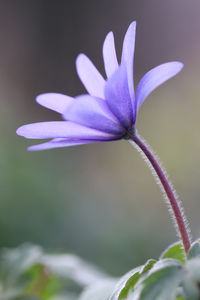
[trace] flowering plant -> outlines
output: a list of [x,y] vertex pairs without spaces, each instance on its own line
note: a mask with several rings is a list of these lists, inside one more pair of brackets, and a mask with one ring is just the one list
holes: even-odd
[[138,111],[143,102],[152,91],[161,84],[178,73],[182,69],[183,64],[179,62],[171,62],[163,64],[149,71],[141,80],[135,92],[134,93],[133,72],[133,63],[135,43],[135,37],[136,23],[133,22],[128,29],[123,42],[122,56],[120,66],[118,62],[115,49],[113,33],[111,31],[106,38],[103,47],[103,53],[104,63],[107,79],[106,81],[92,63],[83,53],[79,55],[76,62],[77,72],[88,93],[87,95],[82,95],[75,98],[61,94],[49,93],[40,95],[35,99],[39,104],[44,106],[61,114],[65,121],[49,122],[43,122],[26,125],[21,127],[17,130],[17,134],[32,139],[43,139],[52,138],[50,142],[29,147],[29,150],[42,150],[60,147],[64,147],[77,145],[97,142],[110,141],[122,139],[132,139],[135,133],[135,124]]
[[[166,172],[161,166],[157,158],[149,146],[137,132],[136,127],[136,119],[139,108],[150,93],[160,85],[178,73],[184,65],[179,62],[169,62],[158,66],[146,73],[140,81],[135,92],[134,88],[133,69],[136,25],[134,21],[129,27],[124,37],[120,65],[117,58],[114,41],[114,37],[112,31],[107,35],[103,45],[103,58],[107,79],[103,78],[90,60],[83,54],[79,55],[76,62],[77,72],[88,93],[74,98],[61,94],[51,93],[39,95],[35,100],[40,104],[61,114],[64,121],[41,122],[22,126],[17,130],[17,134],[32,139],[52,139],[47,142],[29,147],[28,150],[41,150],[100,142],[105,142],[123,139],[128,141],[142,154],[159,183],[166,200],[179,237],[181,242],[173,244],[163,253],[158,261],[148,260],[146,264],[132,270],[119,280],[105,275],[99,272],[97,277],[90,271],[90,275],[95,280],[87,282],[86,286],[78,299],[83,300],[91,299],[112,300],[122,299],[131,300],[179,300],[200,299],[200,244],[198,240],[191,245],[190,231],[182,208],[174,190],[168,179]],[[48,258],[40,253],[39,257],[32,265],[39,263],[51,273],[58,277],[61,272],[54,257]],[[67,256],[62,260],[66,273],[69,266],[66,264]],[[74,297],[66,294],[63,299],[71,299]],[[40,298],[43,299],[54,299],[51,294],[51,298]],[[65,279],[71,277],[65,274]],[[80,265],[77,272],[81,271]]]

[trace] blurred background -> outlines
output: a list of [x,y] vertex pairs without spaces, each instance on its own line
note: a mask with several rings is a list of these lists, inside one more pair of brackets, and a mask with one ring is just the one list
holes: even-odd
[[118,55],[120,55],[123,36],[130,22],[136,19],[137,27],[135,66],[135,84],[151,68],[161,63],[173,60],[180,60],[186,65],[181,73],[158,89],[150,96],[141,109],[137,122],[138,131],[151,145],[163,162],[183,202],[191,227],[194,239],[200,237],[200,140],[199,136],[200,128],[200,2],[193,0],[188,1],[180,0],[159,1],[114,0],[55,1],[35,0],[8,1],[0,0],[0,168],[0,247],[13,247],[28,241],[44,246],[47,250],[72,252],[97,265],[109,273],[115,275],[120,275],[151,257],[157,258],[162,250],[177,239],[172,223],[160,192],[144,162],[136,151],[126,141],[90,145],[33,153],[25,151],[35,141],[22,139],[14,134],[18,126],[28,123],[49,120],[60,120],[60,116],[36,104],[34,100],[37,95],[44,92],[59,92],[74,96],[85,92],[84,88],[77,77],[75,69],[75,58],[81,52],[86,53],[103,73],[102,50],[102,43],[108,31],[114,30]]

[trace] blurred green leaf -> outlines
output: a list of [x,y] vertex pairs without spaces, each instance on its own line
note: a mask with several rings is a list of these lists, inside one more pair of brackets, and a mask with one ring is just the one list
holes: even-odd
[[147,261],[145,265],[141,267],[140,271],[131,276],[127,281],[125,286],[121,291],[119,297],[120,300],[125,299],[127,298],[130,292],[133,292],[135,285],[138,281],[140,277],[150,270],[152,268],[156,261],[152,259],[151,259]]
[[162,255],[162,259],[157,262],[151,259],[147,261],[145,265],[141,266],[132,270],[126,274],[119,280],[111,278],[93,266],[74,255],[68,254],[45,254],[41,248],[33,245],[23,245],[15,249],[4,249],[0,255],[0,300],[92,300],[161,300],[200,300],[200,244],[198,241],[193,243],[188,254],[188,259],[186,262],[181,243],[172,244]]
[[200,298],[200,260],[199,258],[195,258],[190,260],[189,260],[185,266],[185,270],[184,275],[183,282],[182,284],[186,299],[193,300],[199,300]]
[[141,300],[155,300],[159,299],[166,300],[173,300],[176,296],[177,288],[179,284],[180,280],[180,268],[176,267],[177,266],[173,266],[171,267],[167,267],[154,273],[147,277],[143,283],[143,288],[140,297]]
[[6,290],[2,290],[4,289],[0,288],[0,299],[3,300],[9,300],[18,299],[18,297],[22,295],[23,291],[23,288],[20,288],[10,287]]
[[40,256],[42,255],[42,251],[40,247],[27,244],[25,244],[17,248],[11,249],[2,249],[0,256],[0,295],[2,300],[7,300],[16,299],[23,296],[25,292],[30,279],[26,271],[32,266],[39,261]]
[[185,250],[184,252],[184,250],[181,242],[177,242],[173,244],[168,247],[162,254],[160,258],[161,259],[170,258],[178,260],[182,262],[183,264],[186,260]]
[[199,295],[199,289],[197,285],[196,285],[194,281],[193,281],[188,280],[184,281],[183,285],[185,298],[188,300],[198,300],[200,299],[199,297],[200,293]]
[[29,283],[25,291],[26,294],[31,295],[36,295],[40,298],[38,299],[46,300],[50,299],[54,296],[61,290],[62,284],[58,278],[53,274],[46,269],[47,268],[42,265],[38,265],[33,266],[28,272],[30,279]]
[[58,291],[59,293],[59,289],[60,291],[62,285],[60,281],[54,275],[50,275],[52,276],[49,276],[47,281],[45,285],[44,283],[44,288],[42,290],[40,294],[42,300],[46,300],[50,299],[54,296],[55,296]]
[[24,295],[26,296],[21,296],[18,298],[11,298],[14,300],[42,300],[39,298],[34,296],[30,296]]
[[166,268],[167,267],[175,266],[176,267],[182,267],[183,265],[184,264],[179,261],[175,259],[167,258],[166,259],[162,259],[156,262],[153,266],[150,272],[153,273],[155,271]]
[[189,260],[195,258],[200,258],[200,242],[197,241],[193,243],[188,253],[188,258]]
[[145,264],[140,271],[140,275],[142,275],[146,273],[147,272],[152,269],[152,268],[156,262],[157,261],[153,259],[149,259]]
[[23,274],[26,270],[38,262],[42,254],[42,249],[38,246],[34,246],[29,244],[25,244],[15,249],[3,249],[0,256],[0,279],[3,283],[3,284],[7,286],[11,285],[12,286],[16,280],[18,280],[19,276]]
[[134,287],[135,285],[138,281],[141,276],[147,272],[152,268],[156,261],[152,259],[151,259],[147,261],[145,265],[138,267],[130,271],[121,278],[117,284],[112,294],[109,299],[109,300],[126,299],[128,296],[129,292],[134,290]]
[[50,299],[51,300],[77,300],[78,296],[74,294],[68,293],[66,293],[60,296],[56,296]]
[[141,265],[140,267],[135,268],[127,273],[122,277],[120,278],[115,287],[111,295],[110,296],[109,300],[115,300],[119,299],[121,292],[125,289],[126,291],[126,286],[128,281],[132,278],[133,278],[133,285],[138,281],[136,280],[140,277],[139,273],[141,269]]
[[134,290],[134,287],[135,285],[138,281],[140,277],[140,273],[138,272],[136,273],[132,276],[130,277],[126,283],[125,287],[121,290],[119,297],[115,299],[121,299],[119,300],[126,299],[128,296],[129,292]]
[[199,258],[195,258],[190,260],[189,260],[186,265],[185,268],[186,271],[190,277],[194,279],[198,282],[200,282],[200,260]]
[[[72,286],[75,288],[74,283],[79,286],[86,286],[102,279],[108,276],[94,267],[74,255],[69,254],[49,255],[44,254],[40,247],[27,244],[14,249],[4,249],[0,255],[0,300],[8,300],[27,299],[33,296],[34,299],[47,300],[52,299],[59,295],[62,291],[65,295],[58,298],[73,299],[78,297],[65,292],[66,287]],[[80,287],[75,289],[80,291]]]
[[108,299],[112,292],[116,284],[117,280],[115,279],[108,279],[106,280],[102,280],[90,286],[84,290],[79,299],[80,300],[93,300],[91,299],[98,300],[108,300]]
[[168,259],[164,259],[155,264],[154,265],[150,272],[145,275],[140,279],[136,285],[133,293],[129,295],[128,300],[133,300],[137,299],[144,300],[172,300],[176,299],[177,292],[177,288],[180,284],[182,273],[182,263],[176,260]]
[[105,278],[109,276],[102,272],[92,265],[84,261],[78,257],[74,255],[70,254],[59,254],[55,255],[53,254],[51,255],[44,255],[40,261],[47,269],[55,275],[62,279],[67,280],[71,280],[82,286],[86,286]]

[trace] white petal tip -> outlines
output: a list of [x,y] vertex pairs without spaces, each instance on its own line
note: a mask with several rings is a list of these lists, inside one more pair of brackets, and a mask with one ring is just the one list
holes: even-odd
[[30,138],[35,138],[34,135],[30,129],[29,125],[32,125],[30,124],[26,125],[24,125],[20,127],[16,130],[16,134],[19,136],[21,136],[25,138],[32,139]]
[[107,49],[107,48],[111,41],[111,43],[114,43],[114,34],[111,30],[106,36],[106,37],[103,44],[103,54]]
[[84,53],[80,53],[80,55],[79,53],[76,59],[76,67],[84,58],[85,60],[86,56]]
[[167,69],[168,67],[169,69],[172,73],[173,75],[171,76],[174,76],[178,73],[183,69],[184,65],[182,62],[176,61],[171,61],[173,62],[169,62],[162,65],[166,65]]
[[23,127],[25,126],[23,126],[19,127],[16,131],[16,134],[19,136],[24,136],[23,131]]
[[28,151],[36,151],[36,149],[34,149],[34,146],[31,146],[26,149]]
[[183,70],[184,64],[182,62],[177,62],[177,63],[181,72],[182,68]]
[[46,102],[46,96],[48,96],[52,94],[50,93],[44,93],[42,94],[41,94],[37,96],[36,96],[35,100],[38,104],[43,105],[44,102]]
[[114,38],[114,34],[111,30],[106,36],[105,40],[109,38]]
[[136,21],[134,21],[130,23],[129,28],[130,30],[130,28],[135,29],[136,29]]
[[38,146],[37,148],[37,145],[32,145],[34,146],[30,146],[25,150],[32,152],[34,152],[44,150],[48,150],[48,147],[47,149],[43,148],[45,149],[41,148],[41,150]]

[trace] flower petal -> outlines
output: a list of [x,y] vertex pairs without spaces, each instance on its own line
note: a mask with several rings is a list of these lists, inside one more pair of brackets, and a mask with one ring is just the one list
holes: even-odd
[[103,46],[103,55],[105,71],[108,78],[116,71],[119,65],[118,62],[115,47],[114,37],[113,32],[109,32],[106,37]]
[[31,151],[36,151],[52,149],[57,148],[67,147],[79,145],[84,144],[95,143],[99,141],[91,140],[77,140],[77,141],[62,139],[53,139],[51,141],[35,145],[28,147],[28,150]]
[[169,62],[158,66],[146,73],[140,81],[136,91],[136,95],[137,111],[141,105],[150,93],[160,85],[180,72],[183,67],[183,64],[179,62]]
[[135,46],[136,26],[136,23],[135,21],[131,23],[125,35],[122,51],[122,63],[126,63],[125,64],[127,68],[127,73],[128,81],[129,91],[132,101],[134,101],[134,88],[133,69],[134,56]]
[[75,99],[71,97],[63,94],[55,93],[47,93],[37,96],[36,99],[37,103],[47,108],[55,111],[62,114],[67,108],[74,100]]
[[118,69],[108,80],[105,87],[105,94],[106,100],[110,109],[124,127],[128,129],[129,128],[131,127],[134,121],[134,116],[131,98],[130,97],[128,85],[126,69],[125,65],[121,65]]
[[88,57],[84,54],[80,54],[77,58],[76,63],[77,72],[79,76],[79,77],[89,94],[93,96],[98,97],[104,99],[104,94],[105,80]]
[[117,118],[113,114],[110,110],[106,102],[102,99],[90,96],[91,95],[84,95],[77,97],[73,104],[70,106],[64,114],[64,119],[92,128],[103,131],[109,133],[120,135],[122,135],[124,131]]
[[80,125],[72,122],[66,121],[53,121],[49,122],[42,122],[30,124],[22,126],[17,130],[17,134],[26,138],[35,139],[57,138],[80,139],[94,139],[101,140],[113,138],[113,135],[107,133],[102,131],[100,131]]

